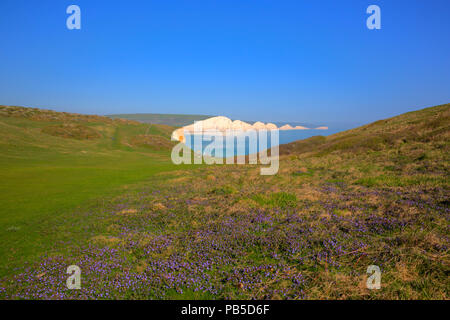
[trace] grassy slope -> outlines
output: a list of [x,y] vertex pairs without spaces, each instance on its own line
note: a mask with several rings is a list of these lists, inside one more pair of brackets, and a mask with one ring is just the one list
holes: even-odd
[[303,153],[310,152],[311,154],[322,155],[330,154],[334,151],[352,152],[367,151],[400,150],[404,147],[417,146],[421,144],[432,149],[439,149],[444,146],[447,147],[445,143],[448,138],[449,132],[450,117],[449,104],[432,107],[408,113],[384,120],[380,120],[370,124],[350,130],[335,134],[327,137],[317,136],[283,145],[280,149],[280,154]]
[[[449,104],[406,114],[325,138],[316,137],[281,147],[280,171],[275,176],[261,176],[257,166],[203,166],[196,170],[172,172],[132,186],[120,195],[103,197],[55,222],[43,223],[58,240],[52,247],[52,255],[16,276],[4,279],[0,296],[7,298],[33,297],[42,298],[172,298],[367,299],[448,299],[449,246],[448,229],[449,213]],[[76,292],[65,289],[65,267],[77,263],[83,271],[83,289]],[[380,265],[382,272],[382,290],[368,290],[365,285],[367,265]]]
[[119,118],[132,120],[141,122],[145,123],[162,124],[178,127],[184,126],[193,123],[194,121],[203,120],[212,117],[207,115],[189,115],[167,114],[156,114],[147,113],[143,114],[119,114],[109,115],[107,116],[113,119]]
[[[135,122],[109,119],[104,117],[86,116],[18,107],[0,107],[0,178],[2,182],[0,187],[0,239],[1,272],[16,267],[29,256],[42,253],[39,247],[45,248],[48,244],[46,239],[41,237],[39,225],[41,221],[71,210],[88,200],[116,191],[119,186],[148,178],[156,173],[175,169],[167,155],[171,144],[169,139],[172,128],[168,126],[143,124]],[[84,137],[79,130],[73,130],[73,125],[98,133],[98,138],[90,139],[76,139]],[[44,132],[51,132],[63,124],[63,134],[73,131],[75,135],[70,138],[61,136],[61,132],[56,136]],[[159,142],[163,141],[165,147],[161,149],[160,145],[151,145],[154,140]],[[142,143],[138,138],[148,138]]]

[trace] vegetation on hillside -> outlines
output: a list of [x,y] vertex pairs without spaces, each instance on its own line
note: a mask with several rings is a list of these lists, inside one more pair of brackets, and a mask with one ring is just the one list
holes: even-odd
[[163,124],[175,127],[180,127],[188,125],[198,121],[213,117],[208,115],[196,115],[174,114],[159,114],[145,113],[143,114],[119,114],[109,115],[107,116],[113,119],[127,119],[144,123],[159,124]]
[[[0,282],[0,297],[10,299],[30,298],[51,299],[177,299],[182,298],[205,299],[448,299],[450,262],[449,255],[450,183],[449,176],[449,104],[406,114],[327,137],[315,137],[281,147],[280,171],[275,176],[260,176],[259,166],[219,165],[167,172],[125,187],[119,195],[101,197],[54,219],[39,223],[52,238],[52,246],[39,261],[29,260],[27,266],[4,277]],[[66,268],[74,263],[82,269],[82,290],[66,289]],[[380,290],[369,290],[366,286],[368,265],[380,266],[382,273]]]
[[0,106],[0,180],[0,240],[3,244],[0,248],[0,275],[9,274],[14,268],[22,266],[23,262],[41,256],[53,244],[42,222],[65,214],[88,200],[119,191],[122,185],[148,178],[160,172],[179,168],[171,164],[168,151],[173,144],[170,140],[171,127],[162,125],[151,125],[125,120],[113,120],[106,117],[65,113],[33,108],[6,106]]

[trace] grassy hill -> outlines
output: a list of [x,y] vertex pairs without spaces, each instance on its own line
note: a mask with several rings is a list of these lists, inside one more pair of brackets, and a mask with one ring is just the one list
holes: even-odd
[[[28,254],[26,266],[9,272],[0,282],[0,297],[10,299],[24,298],[81,299],[93,298],[104,299],[362,299],[448,299],[450,199],[449,172],[449,104],[402,115],[327,137],[315,137],[283,146],[279,172],[273,176],[261,176],[258,166],[227,165],[201,166],[195,169],[165,172],[123,187],[120,194],[105,194],[75,210],[67,211],[54,220],[41,219],[30,225],[28,231],[38,230],[38,236],[53,240],[39,260]],[[70,291],[65,288],[67,265],[78,264],[82,270],[82,290]],[[378,265],[382,273],[380,290],[369,290],[366,286],[368,265]],[[19,159],[22,154],[34,155],[21,143],[22,137],[7,149]],[[3,224],[11,230],[3,238],[12,251],[10,239],[14,233],[13,224]],[[132,152],[131,139],[126,138],[128,145],[120,143],[118,152]],[[90,130],[82,134],[84,143],[95,143]],[[32,151],[42,147],[35,141]],[[29,196],[29,190],[24,190],[22,195]],[[6,181],[13,183],[11,176]]]
[[106,115],[113,119],[125,119],[142,122],[143,123],[162,124],[177,127],[181,127],[186,125],[191,124],[195,121],[203,120],[212,117],[208,115],[190,115],[168,114],[159,114],[146,113],[142,114],[122,114]]
[[64,113],[31,108],[0,106],[0,180],[0,240],[1,272],[21,264],[22,259],[41,251],[36,248],[48,244],[41,234],[40,223],[74,208],[90,199],[94,199],[114,191],[118,192],[117,188],[125,184],[148,178],[159,172],[175,169],[169,158],[171,146],[170,135],[173,128],[165,125],[151,125],[120,119],[112,120],[106,117]]
[[381,185],[386,184],[390,185],[417,184],[428,182],[444,183],[448,182],[448,176],[450,129],[450,105],[446,104],[408,113],[388,119],[378,121],[361,127],[325,137],[318,136],[284,145],[280,147],[280,155],[298,155],[302,157],[313,158],[330,156],[340,156],[349,161],[348,157],[353,157],[367,166],[367,171],[360,181],[368,185]]
[[370,124],[350,130],[325,137],[318,136],[284,145],[281,149],[281,153],[286,154],[294,153],[313,152],[320,154],[326,154],[336,151],[377,151],[398,148],[409,143],[430,143],[432,147],[437,147],[449,139],[450,113],[450,105],[446,104],[440,106],[432,107],[408,113],[384,120],[380,120]]

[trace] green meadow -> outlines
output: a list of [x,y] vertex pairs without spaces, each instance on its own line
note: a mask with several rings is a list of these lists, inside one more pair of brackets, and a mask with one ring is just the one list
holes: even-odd
[[[20,108],[1,108],[0,113],[0,199],[0,240],[3,244],[0,248],[0,274],[4,275],[30,258],[37,257],[44,252],[51,243],[42,229],[45,223],[101,196],[112,195],[122,192],[121,186],[135,182],[148,179],[161,172],[180,169],[171,163],[167,151],[171,143],[169,139],[171,128],[167,126],[151,125],[128,121],[114,121],[101,117],[80,116]],[[99,135],[92,138],[82,134],[93,132]]]

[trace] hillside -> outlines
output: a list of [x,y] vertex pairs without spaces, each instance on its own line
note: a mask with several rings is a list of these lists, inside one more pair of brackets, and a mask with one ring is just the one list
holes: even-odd
[[143,123],[162,124],[171,126],[176,127],[180,127],[194,123],[195,121],[202,120],[212,117],[208,115],[201,115],[167,114],[159,114],[145,113],[143,114],[118,114],[108,115],[106,116],[112,119],[125,119],[142,122]]
[[[14,265],[18,264],[39,246],[45,246],[45,240],[37,241],[40,237],[32,224],[73,209],[86,201],[112,192],[124,184],[141,180],[163,171],[172,170],[176,168],[170,161],[170,151],[173,144],[170,140],[170,134],[173,128],[165,125],[150,125],[122,119],[112,120],[106,117],[56,112],[42,109],[6,106],[0,106],[0,178],[2,182],[0,189],[0,239],[3,244],[0,250],[1,261],[0,274]],[[13,248],[18,250],[14,256]],[[7,263],[14,260],[12,265]],[[16,256],[19,251],[21,256]]]
[[281,154],[297,154],[306,152],[310,152],[318,154],[326,154],[336,151],[354,152],[365,151],[379,151],[383,150],[403,147],[408,144],[423,143],[429,143],[434,147],[443,147],[448,148],[448,144],[444,143],[448,141],[450,128],[450,104],[446,104],[440,106],[432,107],[408,113],[388,119],[378,121],[364,126],[349,130],[325,137],[318,136],[284,145],[280,149]]
[[[166,125],[155,124],[150,125],[126,119],[111,119],[107,117],[91,115],[86,115],[31,108],[8,106],[0,106],[0,117],[3,132],[1,143],[3,147],[11,146],[13,141],[19,141],[27,146],[45,149],[52,147],[67,149],[67,143],[72,147],[92,147],[113,150],[137,150],[141,147],[157,150],[169,149],[173,145],[170,141],[170,135],[174,128]],[[146,141],[141,143],[140,139]],[[161,148],[162,143],[165,147]],[[87,140],[91,142],[86,144]]]
[[[0,297],[11,299],[27,298],[76,299],[421,299],[448,299],[449,246],[448,223],[450,219],[449,152],[449,104],[406,114],[327,137],[315,137],[281,147],[280,171],[274,176],[261,176],[258,166],[236,165],[199,166],[192,170],[181,170],[163,173],[126,186],[120,194],[102,196],[87,206],[82,206],[53,222],[44,221],[33,226],[53,240],[42,258],[28,256],[26,267],[10,273],[0,281]],[[83,269],[83,285],[81,290],[70,291],[65,288],[65,267],[75,263]],[[369,290],[366,286],[368,265],[378,265],[382,273],[380,290]]]

